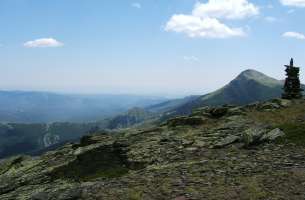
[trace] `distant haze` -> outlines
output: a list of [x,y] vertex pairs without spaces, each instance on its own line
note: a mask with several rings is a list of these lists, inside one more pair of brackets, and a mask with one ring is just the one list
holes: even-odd
[[4,91],[0,91],[0,123],[6,122],[23,123],[39,123],[62,122],[88,122],[101,120],[108,117],[112,117],[123,112],[124,112],[133,107],[144,107],[160,103],[167,100],[163,98],[142,96],[120,95],[66,95],[53,93],[39,92]]

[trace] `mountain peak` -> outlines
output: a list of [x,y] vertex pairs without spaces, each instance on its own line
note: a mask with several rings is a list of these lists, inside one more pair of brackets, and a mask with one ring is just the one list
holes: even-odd
[[280,84],[279,81],[260,72],[253,69],[247,69],[239,74],[235,80],[239,81],[252,80],[253,80],[267,86],[272,86]]
[[183,115],[191,113],[193,109],[204,106],[214,106],[226,104],[239,105],[243,105],[259,101],[265,101],[270,99],[277,98],[281,96],[283,83],[258,71],[251,69],[249,69],[242,72],[233,80],[229,83],[223,87],[211,93],[201,96],[194,100],[188,102],[179,107],[176,108],[174,113],[183,114]]
[[262,76],[266,76],[266,75],[256,70],[252,69],[248,69],[244,71],[239,74],[238,77],[243,77],[252,78],[256,78]]

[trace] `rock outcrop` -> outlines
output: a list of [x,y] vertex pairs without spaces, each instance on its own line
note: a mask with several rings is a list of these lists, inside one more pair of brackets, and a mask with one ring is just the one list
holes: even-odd
[[[305,101],[290,102],[278,100],[239,107],[227,106],[212,108],[201,108],[194,111],[192,115],[172,119],[162,125],[147,129],[129,129],[86,136],[77,144],[68,144],[63,147],[45,154],[39,157],[31,157],[19,156],[0,161],[0,200],[70,200],[84,199],[89,200],[100,199],[143,199],[147,200],[158,199],[282,199],[304,199],[305,187],[305,145],[294,143],[295,133],[285,128],[282,123],[292,123],[296,126],[303,126],[303,122],[298,119],[304,115],[303,109],[299,113],[299,108],[305,108]],[[297,113],[292,117],[278,120],[274,116],[282,116],[282,112]]]

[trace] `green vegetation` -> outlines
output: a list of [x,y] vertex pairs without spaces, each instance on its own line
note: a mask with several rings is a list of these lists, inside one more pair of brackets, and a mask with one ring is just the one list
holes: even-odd
[[128,192],[128,200],[141,200],[143,199],[143,195],[141,190],[133,189],[129,189]]
[[283,124],[279,125],[279,129],[280,128],[285,132],[286,136],[282,141],[283,142],[288,142],[303,146],[305,146],[305,123],[285,123],[287,124]]
[[242,199],[257,200],[269,198],[267,192],[264,191],[264,187],[262,183],[261,184],[257,177],[241,177],[239,181],[243,185],[244,189],[243,193],[240,195],[244,198]]
[[303,100],[295,100],[291,106],[277,110],[262,111],[254,110],[248,113],[248,116],[257,122],[265,124],[275,128],[279,128],[284,131],[286,135],[285,139],[281,139],[280,143],[281,142],[290,142],[299,145],[305,146],[305,108]]
[[[305,112],[305,108],[303,100],[299,101],[297,100],[292,102],[292,105],[287,104],[285,107],[278,110],[272,110],[263,111],[255,109],[248,113],[248,116],[254,120],[260,122],[274,126],[280,125],[281,124],[298,122],[302,121],[303,118],[304,120]],[[272,107],[272,104],[268,104],[271,105]]]

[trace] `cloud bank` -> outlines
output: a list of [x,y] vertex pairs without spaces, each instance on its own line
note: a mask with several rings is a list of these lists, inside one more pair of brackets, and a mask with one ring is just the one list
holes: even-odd
[[173,15],[167,23],[165,27],[165,31],[171,31],[185,34],[190,37],[211,38],[225,38],[241,36],[247,35],[241,27],[234,28],[229,26],[219,20],[239,20],[254,16],[259,14],[259,8],[246,0],[210,0],[206,3],[196,3],[193,10],[191,14],[188,15],[184,14],[177,14]]
[[189,15],[174,15],[167,24],[165,30],[168,31],[172,31],[180,33],[184,33],[188,35],[189,37],[193,38],[197,37],[208,38],[225,38],[235,36],[242,36],[246,35],[242,28],[231,28],[226,25],[222,23],[218,20],[214,18],[201,18]]

